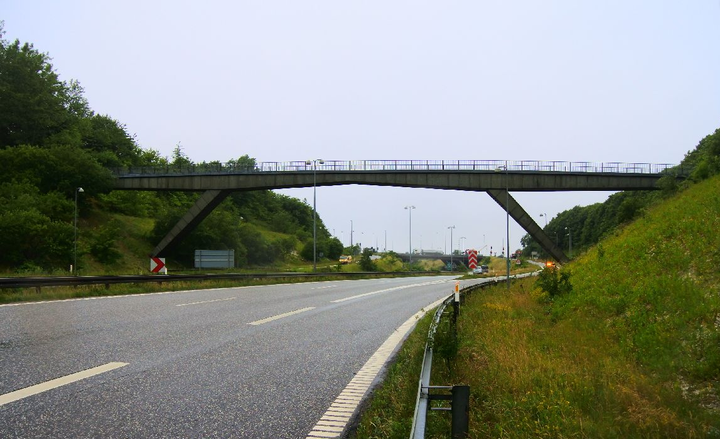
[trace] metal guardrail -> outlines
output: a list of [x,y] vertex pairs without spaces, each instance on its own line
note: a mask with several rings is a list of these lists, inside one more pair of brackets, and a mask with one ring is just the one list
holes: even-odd
[[424,439],[425,426],[429,401],[428,394],[425,390],[429,386],[431,374],[434,336],[441,317],[445,309],[455,298],[451,295],[440,305],[436,311],[429,329],[425,349],[421,370],[415,409],[410,437],[412,439]]
[[[326,160],[322,164],[313,162],[309,164],[304,161],[274,162],[260,162],[253,166],[245,164],[212,162],[180,166],[173,165],[142,167],[131,167],[117,168],[112,171],[116,176],[169,175],[195,175],[296,172],[367,172],[382,171],[386,172],[397,171],[478,171],[493,172],[500,168],[513,172],[547,172],[580,173],[643,174],[661,174],[675,168],[677,165],[667,164],[571,161],[548,161],[530,160],[516,161],[494,160],[358,160],[350,161]],[[682,175],[682,168],[677,171]]]
[[[436,311],[428,333],[420,376],[416,401],[416,405],[411,430],[410,439],[424,439],[427,413],[429,406],[430,400],[437,399],[450,399],[446,397],[434,397],[434,395],[430,395],[430,389],[439,389],[452,390],[455,398],[455,390],[459,387],[463,388],[467,386],[430,386],[434,338],[437,327],[446,307],[454,301],[454,295],[451,295],[440,305]],[[501,282],[505,282],[506,277],[497,277],[485,282],[475,284],[462,289],[461,294],[467,294],[477,289],[495,285]],[[511,279],[515,279],[538,275],[539,271],[526,273],[510,276]],[[455,416],[453,416],[453,428],[455,428]]]
[[158,283],[180,281],[199,281],[237,279],[235,280],[252,279],[293,278],[316,278],[332,276],[337,277],[359,277],[374,276],[381,277],[437,274],[437,272],[416,272],[367,272],[335,273],[331,272],[319,273],[240,273],[212,274],[140,275],[116,276],[72,276],[50,277],[32,277],[0,278],[0,289],[7,288],[36,288],[56,286],[70,286],[105,285],[108,289],[110,284],[143,283],[153,282]]

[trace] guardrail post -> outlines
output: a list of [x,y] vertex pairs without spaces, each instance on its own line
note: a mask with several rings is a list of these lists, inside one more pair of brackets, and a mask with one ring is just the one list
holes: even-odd
[[456,282],[454,294],[453,309],[453,329],[456,334],[456,325],[457,319],[459,315],[460,309],[460,301],[459,282]]
[[470,387],[466,385],[457,385],[452,387],[451,391],[452,395],[451,408],[452,406],[452,422],[451,437],[454,439],[464,439],[468,437],[469,431],[469,407]]

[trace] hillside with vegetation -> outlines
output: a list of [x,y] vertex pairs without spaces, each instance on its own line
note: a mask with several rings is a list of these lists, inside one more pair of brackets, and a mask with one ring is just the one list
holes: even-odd
[[[720,172],[720,128],[713,133],[702,139],[694,149],[688,152],[680,164],[668,172],[668,175],[659,181],[657,191],[624,191],[611,195],[605,202],[584,206],[578,206],[560,213],[548,223],[544,230],[561,247],[567,251],[572,238],[573,254],[578,254],[594,245],[620,227],[643,215],[648,208],[695,182],[702,181]],[[545,257],[547,256],[537,243],[527,233],[522,239],[523,253],[527,255],[536,252]]]
[[[443,322],[435,342],[436,358],[433,363],[432,385],[465,384],[471,386],[470,437],[537,438],[656,438],[720,438],[720,244],[720,175],[698,174],[644,209],[636,219],[612,231],[563,268],[545,268],[537,279],[515,281],[509,293],[503,284],[470,295],[461,309],[457,325],[457,337],[453,339],[449,317]],[[401,352],[384,385],[376,393],[357,431],[357,438],[401,438],[409,434],[427,325],[423,320]],[[445,412],[431,412],[426,437],[447,437],[450,418]]]
[[[0,271],[7,273],[67,273],[74,259],[76,196],[78,209],[77,248],[79,270],[84,273],[135,273],[147,270],[147,255],[195,201],[200,194],[180,192],[113,191],[113,168],[131,166],[157,166],[182,167],[194,164],[178,143],[171,158],[163,157],[155,150],[142,148],[124,125],[110,116],[95,113],[85,98],[79,81],[62,81],[53,68],[49,55],[36,50],[32,44],[5,40],[0,22]],[[312,208],[305,202],[268,191],[233,193],[176,248],[166,255],[173,268],[191,267],[195,249],[234,249],[238,267],[312,260]],[[336,260],[343,250],[341,242],[330,235],[318,217],[318,252]],[[246,155],[230,161],[240,166],[254,166],[254,160]]]

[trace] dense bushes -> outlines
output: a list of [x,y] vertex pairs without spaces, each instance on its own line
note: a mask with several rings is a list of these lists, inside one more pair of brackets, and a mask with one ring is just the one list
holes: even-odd
[[545,267],[540,273],[537,280],[536,285],[542,289],[548,295],[551,301],[557,296],[566,295],[572,291],[572,285],[570,281],[571,275],[567,270],[562,271],[553,265],[552,267]]

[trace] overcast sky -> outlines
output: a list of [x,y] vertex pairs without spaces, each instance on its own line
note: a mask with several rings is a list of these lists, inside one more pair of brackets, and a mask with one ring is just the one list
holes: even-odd
[[[123,122],[142,147],[169,157],[178,141],[192,161],[225,161],[247,154],[259,161],[396,159],[535,160],[676,163],[704,137],[720,127],[720,0],[486,1],[271,1],[64,1],[0,0],[0,19],[5,21],[6,39],[29,42],[50,55],[62,80],[78,79],[93,110]],[[505,231],[505,212],[484,193],[355,186],[317,189],[317,207],[329,230],[348,244],[352,219],[356,244],[385,247],[404,252],[408,247],[408,211],[403,207],[413,204],[413,248],[450,249],[448,226],[455,225],[453,249],[464,236],[463,248],[501,247]],[[512,193],[539,224],[566,209],[605,200],[609,193]],[[280,191],[312,203],[312,188]],[[524,231],[511,221],[511,245],[517,249]]]

